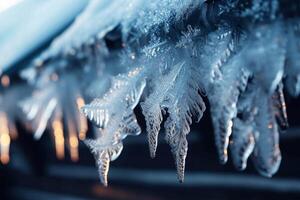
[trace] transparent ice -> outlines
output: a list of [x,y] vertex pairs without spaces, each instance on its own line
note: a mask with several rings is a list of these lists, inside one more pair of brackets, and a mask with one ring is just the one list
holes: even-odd
[[[89,103],[79,109],[95,126],[96,138],[84,141],[95,156],[101,182],[106,186],[110,162],[119,156],[123,148],[123,140],[128,136],[139,135],[142,131],[133,111],[140,104],[146,123],[146,128],[151,158],[155,157],[158,146],[158,136],[161,131],[161,122],[165,119],[164,126],[165,138],[173,153],[179,181],[184,181],[185,161],[188,149],[187,137],[192,123],[199,122],[206,108],[203,98],[207,98],[214,128],[216,146],[220,162],[224,165],[231,156],[236,169],[245,170],[249,157],[259,173],[269,178],[276,173],[282,160],[279,145],[280,132],[288,127],[286,108],[283,90],[287,90],[289,94],[296,97],[300,92],[300,23],[299,16],[285,16],[281,0],[267,1],[257,0],[251,1],[229,0],[225,1],[159,0],[148,1],[140,0],[111,1],[107,0],[91,0],[88,5],[69,28],[53,41],[49,48],[36,58],[33,66],[20,73],[31,84],[35,86],[38,92],[20,104],[33,124],[36,138],[40,137],[53,117],[64,115],[78,129],[80,112],[75,105],[77,94],[82,95]],[[111,41],[115,44],[120,43],[118,48],[109,47]],[[54,80],[57,73],[59,80]]]

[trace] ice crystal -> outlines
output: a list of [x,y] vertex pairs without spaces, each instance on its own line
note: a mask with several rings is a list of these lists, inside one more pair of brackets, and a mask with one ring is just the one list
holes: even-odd
[[155,154],[157,146],[158,135],[160,128],[160,124],[162,121],[162,112],[168,112],[169,116],[165,123],[166,141],[170,146],[175,158],[179,181],[183,181],[184,177],[184,170],[185,160],[187,153],[188,146],[187,143],[186,136],[190,131],[190,126],[193,116],[198,121],[201,119],[205,106],[199,93],[200,88],[197,82],[197,73],[193,73],[192,68],[188,63],[183,62],[175,65],[169,73],[161,77],[161,79],[156,82],[153,91],[141,105],[146,119],[149,145],[151,157],[155,157]]
[[[205,94],[208,98],[215,132],[216,145],[221,163],[226,163],[228,159],[228,148],[230,148],[234,165],[241,170],[246,168],[248,158],[251,157],[256,168],[262,175],[271,176],[277,171],[281,160],[281,156],[279,148],[279,130],[288,126],[285,101],[284,100],[282,79],[287,75],[287,83],[291,86],[289,90],[297,96],[298,91],[297,86],[298,82],[298,68],[295,59],[298,55],[298,42],[299,38],[295,39],[299,29],[295,22],[289,22],[294,25],[284,26],[280,20],[275,20],[279,4],[260,1],[255,1],[250,4],[244,4],[237,1],[220,3],[200,3],[201,17],[205,26],[193,25],[189,24],[182,26],[193,12],[186,13],[185,18],[176,18],[175,29],[179,31],[175,33],[163,28],[163,33],[149,34],[150,38],[141,50],[134,45],[142,46],[137,34],[135,40],[129,40],[125,50],[131,52],[120,57],[122,65],[143,67],[143,75],[146,79],[145,93],[141,99],[141,106],[146,122],[146,127],[151,157],[155,157],[158,144],[158,137],[163,119],[167,115],[164,126],[165,138],[174,156],[179,181],[183,181],[184,177],[185,160],[188,148],[186,136],[190,131],[190,126],[193,121],[199,122],[205,109],[201,94]],[[108,123],[101,122],[104,118],[96,119],[96,112],[103,113],[114,113],[116,109],[122,112],[120,102],[96,100],[85,108],[92,108],[93,112],[84,111],[98,126],[108,128]],[[230,21],[218,21],[216,17],[227,16],[232,12],[232,16],[247,20],[250,16],[254,16],[249,26],[238,26]],[[112,85],[113,94],[124,91],[123,87],[119,89]],[[233,13],[236,8],[240,8],[242,12]],[[285,31],[289,31],[288,38],[284,37]],[[135,84],[135,77],[128,82]],[[110,99],[121,99],[116,96]],[[297,41],[290,45],[289,41]],[[292,65],[288,70],[286,65]],[[262,23],[265,19],[269,23]],[[191,10],[196,9],[190,6]],[[134,55],[133,59],[130,55]]]
[[137,104],[145,87],[146,82],[141,75],[142,69],[137,68],[125,75],[120,75],[112,80],[112,87],[108,92],[104,94],[103,98],[95,99],[89,104],[82,107],[82,112],[92,121],[98,126],[100,134],[96,140],[87,140],[87,144],[91,149],[94,154],[98,167],[101,182],[105,185],[107,185],[107,176],[109,167],[109,163],[117,158],[123,149],[122,140],[128,136],[126,135],[139,135],[141,131],[133,111]]
[[[233,0],[222,1],[142,0],[110,1],[91,0],[86,8],[77,18],[69,28],[53,41],[49,48],[35,60],[35,67],[23,71],[22,75],[40,90],[22,104],[23,109],[27,114],[27,119],[32,120],[36,138],[41,136],[50,121],[61,121],[63,115],[70,130],[79,130],[80,121],[77,107],[75,103],[79,93],[88,99],[96,98],[80,109],[95,126],[96,138],[85,140],[94,155],[99,171],[101,182],[106,186],[110,161],[116,159],[122,151],[124,138],[129,135],[138,135],[142,131],[134,113],[134,108],[140,104],[145,120],[150,153],[150,157],[155,157],[158,146],[158,139],[162,121],[166,141],[170,145],[175,161],[179,182],[184,180],[185,159],[187,155],[188,147],[187,137],[192,123],[200,120],[206,108],[202,97],[207,98],[213,124],[216,146],[220,162],[225,164],[229,158],[229,150],[235,167],[240,170],[245,170],[249,157],[258,171],[262,175],[270,177],[278,170],[281,160],[279,145],[279,133],[288,127],[284,90],[296,97],[300,92],[300,36],[299,13],[286,13],[292,12],[283,0],[266,1],[260,0],[247,1]],[[55,123],[56,133],[60,132],[61,123]],[[56,74],[60,79],[53,82]],[[300,9],[294,2],[295,10]],[[69,77],[77,77],[78,81]]]
[[57,158],[64,158],[64,139],[63,118],[65,118],[67,126],[68,140],[67,146],[70,150],[71,159],[74,161],[78,161],[78,139],[84,139],[87,131],[87,122],[83,115],[79,112],[79,108],[84,105],[84,101],[80,92],[76,86],[75,78],[71,76],[66,76],[59,78],[55,76],[54,80],[47,84],[47,88],[39,89],[33,93],[32,97],[23,100],[19,104],[23,111],[26,115],[26,119],[30,122],[30,126],[34,134],[34,139],[39,139],[45,131],[47,127],[51,129],[56,147]]

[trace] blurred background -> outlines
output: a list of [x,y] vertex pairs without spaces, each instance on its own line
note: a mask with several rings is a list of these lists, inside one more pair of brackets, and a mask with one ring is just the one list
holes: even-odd
[[[231,165],[231,161],[225,165],[219,164],[215,147],[212,127],[209,112],[205,112],[204,117],[200,123],[192,126],[192,130],[188,137],[189,143],[189,150],[186,164],[185,183],[178,183],[174,163],[169,147],[161,136],[156,159],[150,159],[145,132],[137,137],[130,137],[124,141],[124,149],[122,154],[116,161],[112,162],[109,174],[109,185],[106,189],[99,181],[94,159],[87,147],[80,140],[78,147],[78,157],[70,155],[65,147],[59,151],[64,152],[65,159],[61,159],[50,134],[44,134],[40,140],[34,140],[32,133],[28,132],[20,122],[16,121],[16,128],[18,133],[17,140],[12,141],[9,154],[1,158],[0,171],[0,199],[22,199],[26,200],[41,199],[49,200],[118,199],[158,200],[163,199],[201,199],[205,200],[228,199],[300,199],[300,119],[300,99],[286,98],[290,128],[281,134],[280,144],[283,158],[279,171],[273,178],[260,177],[249,161],[246,170],[242,172],[238,171]],[[15,75],[16,70],[28,65],[31,59],[42,50],[73,21],[76,16],[87,4],[87,0],[65,0],[61,1],[55,0],[40,1],[26,0],[0,0],[0,62],[3,71],[6,66],[14,66],[8,69],[9,78],[1,78],[2,85],[8,81],[15,82],[20,82],[19,77]],[[141,114],[140,106],[135,111],[140,124],[145,131],[145,123]],[[45,13],[43,21],[49,19],[49,23],[41,22],[38,17],[40,13]],[[48,14],[44,12],[49,8],[53,9]],[[43,30],[36,33],[36,26]],[[34,21],[36,23],[25,23]]]
[[[209,200],[220,199],[300,199],[300,175],[299,168],[300,158],[299,145],[300,141],[299,132],[299,112],[300,105],[299,100],[287,99],[291,127],[281,135],[281,147],[283,159],[278,173],[273,178],[267,178],[260,176],[249,161],[246,170],[242,172],[238,171],[231,165],[231,161],[225,165],[218,164],[217,153],[215,149],[213,132],[208,112],[205,113],[203,120],[193,128],[189,136],[189,149],[186,166],[185,183],[179,183],[176,177],[176,172],[173,159],[168,146],[161,137],[156,159],[150,159],[145,132],[137,137],[130,137],[125,140],[123,153],[116,161],[112,162],[109,174],[109,184],[107,188],[103,187],[99,180],[93,156],[82,142],[79,143],[79,161],[73,162],[68,154],[64,160],[56,159],[54,146],[51,142],[50,134],[45,134],[40,141],[33,140],[31,134],[24,132],[21,127],[19,137],[11,146],[11,160],[8,164],[0,166],[1,199],[66,199],[70,200],[91,199],[137,199],[142,200],[147,199],[205,199]],[[140,111],[138,108],[135,112],[139,115]],[[143,120],[138,123],[144,124]]]

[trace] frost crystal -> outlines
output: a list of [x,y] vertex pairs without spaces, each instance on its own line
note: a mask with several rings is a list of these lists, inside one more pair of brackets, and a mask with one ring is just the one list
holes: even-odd
[[[84,139],[87,128],[86,122],[79,112],[79,106],[84,115],[95,125],[96,138],[84,141],[95,156],[101,181],[106,186],[108,182],[107,177],[110,163],[120,155],[123,147],[123,140],[129,135],[137,135],[142,132],[133,111],[140,104],[145,119],[150,155],[154,159],[158,145],[158,135],[162,130],[174,156],[179,182],[184,180],[185,161],[188,149],[187,137],[192,123],[200,120],[206,108],[202,96],[208,100],[214,130],[215,142],[220,162],[224,165],[231,157],[237,170],[245,170],[249,157],[259,173],[270,178],[278,170],[281,160],[279,145],[280,132],[288,127],[286,107],[284,95],[286,90],[291,95],[297,97],[300,92],[300,38],[299,7],[296,2],[291,5],[282,0],[265,1],[261,0],[246,1],[234,0],[213,1],[173,0],[123,0],[91,0],[85,9],[67,30],[54,40],[48,49],[35,59],[34,66],[21,72],[21,76],[37,89],[27,100],[23,100],[20,104],[32,126],[36,138],[40,138],[45,129],[51,124],[57,145],[61,144],[63,121],[64,117],[70,134],[69,145],[71,149],[79,145],[75,133],[79,133],[79,138]],[[87,99],[90,103],[83,106],[83,99]]]
[[82,107],[82,112],[92,121],[98,126],[100,134],[96,140],[87,140],[86,142],[94,154],[98,167],[101,182],[105,185],[107,185],[107,176],[110,162],[116,159],[120,154],[123,147],[122,140],[128,136],[126,135],[139,135],[141,131],[133,111],[137,104],[145,87],[146,81],[141,77],[142,69],[137,68],[125,75],[119,75],[113,80],[111,89],[100,99],[95,99],[89,104]]
[[[209,100],[215,134],[216,145],[221,163],[226,163],[228,159],[228,149],[230,147],[233,161],[237,169],[242,170],[246,168],[248,158],[251,157],[256,168],[262,175],[271,176],[277,171],[281,160],[281,156],[279,148],[279,131],[288,126],[286,108],[284,100],[282,82],[285,75],[289,91],[295,95],[299,94],[299,67],[295,59],[299,57],[299,41],[297,20],[291,20],[287,27],[279,20],[275,20],[279,8],[277,3],[262,2],[258,0],[249,4],[236,1],[220,2],[199,2],[199,9],[188,4],[189,12],[184,11],[187,7],[179,5],[175,10],[172,3],[169,8],[162,6],[168,1],[162,1],[160,5],[164,8],[161,12],[151,14],[149,19],[143,17],[144,9],[137,12],[140,17],[135,23],[128,19],[126,29],[131,25],[133,32],[139,33],[125,41],[123,52],[129,52],[121,56],[120,64],[128,66],[142,66],[143,70],[139,78],[145,77],[145,83],[144,95],[139,94],[131,109],[127,110],[130,104],[124,99],[125,95],[137,89],[136,77],[126,77],[126,83],[119,84],[113,83],[110,91],[100,99],[96,99],[90,104],[84,107],[83,111],[100,129],[103,134],[116,135],[116,131],[125,120],[122,113],[132,113],[132,109],[138,104],[140,97],[142,112],[145,117],[150,153],[151,158],[155,157],[158,144],[158,137],[163,119],[167,117],[164,124],[165,139],[170,146],[174,157],[179,180],[183,182],[184,176],[185,160],[188,149],[188,143],[186,137],[190,131],[190,126],[193,121],[198,122],[206,109],[201,96],[205,94]],[[106,151],[98,162],[102,181],[106,184],[106,176],[110,154],[101,145],[104,140],[100,136],[94,146],[89,143],[98,158],[102,151]],[[166,16],[173,13],[186,12],[184,18],[180,15],[176,16],[174,21],[168,21]],[[162,28],[161,32],[147,32],[150,26],[161,24]],[[240,20],[245,20],[246,24],[236,25],[235,16]],[[152,13],[155,3],[150,3],[144,10],[150,9]],[[114,113],[119,113],[119,120],[113,119]],[[199,25],[193,21],[198,16],[200,20]],[[139,38],[141,32],[148,34],[148,38],[143,36]],[[169,24],[167,30],[165,24],[162,20]],[[114,121],[113,125],[108,124],[110,120]],[[287,30],[288,37],[283,36]],[[226,16],[234,21],[226,20]],[[115,146],[110,146],[114,152]],[[120,75],[115,79],[120,80]],[[253,20],[248,18],[254,16]],[[192,23],[188,24],[190,18]]]

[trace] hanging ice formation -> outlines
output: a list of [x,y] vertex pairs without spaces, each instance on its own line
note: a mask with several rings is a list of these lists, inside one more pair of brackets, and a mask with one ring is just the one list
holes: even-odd
[[[51,44],[49,48],[35,60],[35,67],[22,72],[22,76],[28,79],[30,83],[40,88],[39,98],[23,101],[21,104],[29,119],[33,119],[36,126],[36,137],[40,137],[50,119],[56,120],[66,114],[67,124],[70,119],[73,125],[81,125],[76,108],[71,108],[79,94],[91,102],[80,109],[95,126],[97,138],[85,141],[94,154],[102,183],[106,186],[109,163],[119,156],[123,148],[122,141],[129,135],[138,135],[141,131],[133,111],[139,103],[145,117],[150,153],[150,157],[155,157],[163,117],[167,117],[163,125],[166,140],[174,156],[179,182],[184,180],[185,159],[187,155],[188,147],[187,137],[192,123],[200,120],[206,108],[201,96],[206,95],[209,101],[214,129],[216,146],[221,163],[226,163],[230,152],[234,165],[241,170],[245,168],[250,157],[259,174],[270,177],[277,171],[281,161],[279,142],[280,131],[288,127],[286,108],[283,92],[284,88],[293,96],[298,96],[300,89],[300,33],[299,6],[297,2],[278,0],[255,0],[251,1],[243,0],[210,1],[196,0],[128,0],[124,1],[98,0],[91,0],[88,6],[69,28]],[[47,109],[40,110],[41,105]],[[72,127],[77,130],[81,127]]]

